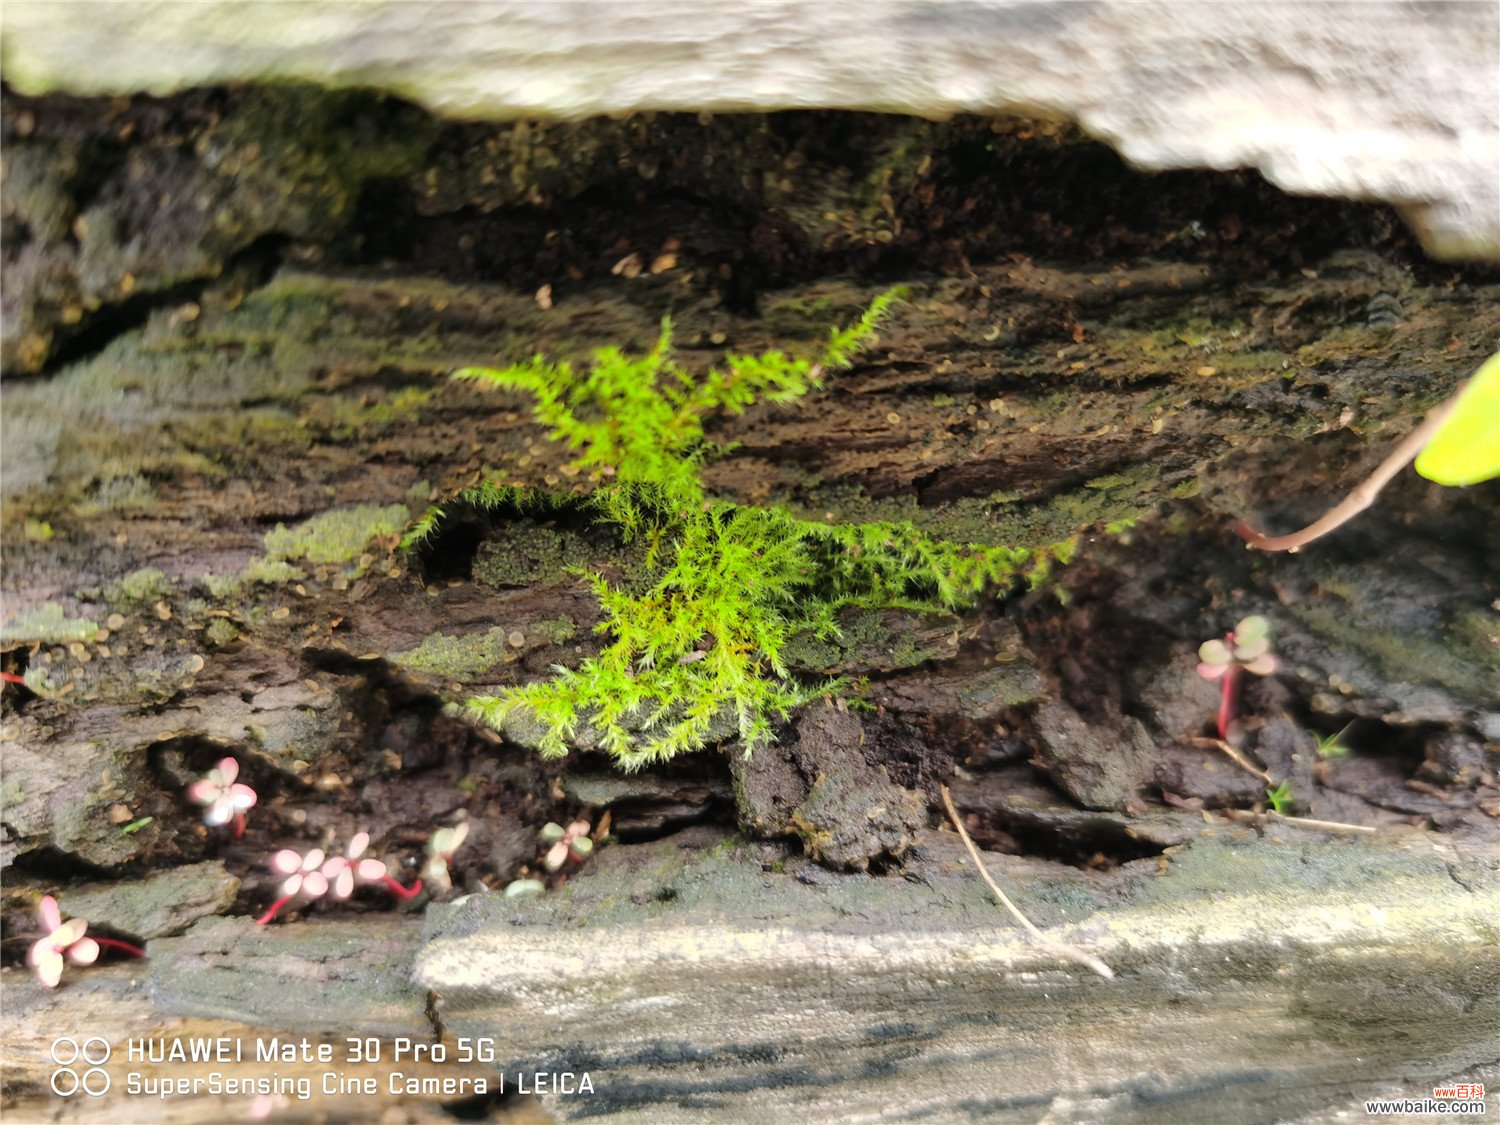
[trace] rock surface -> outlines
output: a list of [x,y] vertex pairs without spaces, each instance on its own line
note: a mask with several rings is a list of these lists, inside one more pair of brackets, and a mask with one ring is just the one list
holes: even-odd
[[871,7],[772,0],[752,5],[565,3],[310,3],[275,9],[221,0],[212,4],[153,0],[104,5],[76,1],[9,4],[3,41],[7,80],[20,90],[94,93],[173,92],[197,85],[297,81],[389,89],[453,117],[577,116],[663,109],[711,112],[819,107],[865,108],[933,116],[962,111],[1018,111],[1077,121],[1142,169],[1256,167],[1286,191],[1388,201],[1401,207],[1435,256],[1500,259],[1500,74],[1500,11],[1488,3],[1171,4],[1101,0],[1063,5],[992,0],[940,5],[911,0]]
[[220,915],[233,905],[241,882],[228,873],[221,862],[211,861],[168,869],[138,882],[88,884],[72,887],[57,897],[65,916],[80,917],[141,942],[180,934],[199,919]]
[[[696,1122],[818,1115],[841,1121],[879,1115],[893,1105],[947,1119],[1159,1122],[1163,1114],[1212,1121],[1321,1120],[1370,1095],[1409,1095],[1454,1075],[1483,1080],[1500,1034],[1500,965],[1492,930],[1500,905],[1500,847],[1455,847],[1429,835],[1335,838],[1287,824],[1210,829],[1186,813],[1132,821],[1110,815],[1120,830],[1177,842],[1166,852],[1099,873],[992,854],[986,862],[1040,927],[1099,954],[1118,975],[1109,983],[1031,943],[992,903],[951,834],[922,833],[901,877],[830,873],[782,852],[698,828],[652,844],[606,848],[558,893],[520,902],[479,894],[411,920],[317,921],[256,927],[246,919],[208,921],[151,945],[151,959],[70,973],[59,991],[44,990],[19,968],[5,969],[7,1111],[42,1113],[53,1037],[81,1027],[121,1045],[126,1036],[221,1035],[249,1044],[275,1036],[336,1044],[335,1066],[275,1065],[274,1070],[314,1084],[307,1110],[371,1116],[395,1099],[412,1122],[464,1103],[449,1097],[391,1097],[389,1075],[470,1078],[542,1072],[590,1074],[592,1094],[540,1093],[552,1119]],[[89,1111],[131,1121],[235,1120],[249,1105],[203,1097],[148,1104],[120,1093],[126,1071],[186,1078],[202,1068],[134,1066],[119,1057],[107,1067],[117,1089]],[[322,1095],[322,1072],[377,1079],[376,1094]],[[378,1037],[386,1053],[382,1066],[348,1065],[347,1037]],[[391,1057],[397,1037],[448,1048],[444,1064]],[[482,1063],[459,1061],[464,1040],[494,1048]],[[274,1068],[250,1063],[217,1069],[251,1078]]]
[[[1490,1060],[1500,1031],[1500,964],[1491,935],[1500,900],[1500,852],[1492,847],[1458,854],[1429,840],[1350,842],[1272,826],[1273,845],[1236,830],[1203,835],[1165,860],[1147,859],[1106,876],[1058,870],[990,856],[1037,924],[1096,952],[1120,975],[1110,984],[1031,945],[991,902],[951,836],[926,835],[902,879],[827,875],[805,881],[725,845],[698,854],[674,842],[609,852],[557,897],[517,904],[484,897],[432,912],[415,971],[449,1034],[496,1034],[518,1060],[544,1058],[556,1070],[587,1058],[599,1091],[593,1098],[544,1098],[548,1109],[566,1121],[606,1112],[613,1120],[674,1121],[875,1116],[888,1107],[1007,1120],[1162,1120],[1162,1114],[1219,1121],[1294,1119],[1343,1106],[1393,1072],[1412,1083]],[[1224,1053],[1224,1011],[1244,1030],[1231,1058]]]

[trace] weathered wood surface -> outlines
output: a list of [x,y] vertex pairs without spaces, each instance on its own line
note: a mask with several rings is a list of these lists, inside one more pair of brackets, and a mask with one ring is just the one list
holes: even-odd
[[797,0],[762,0],[747,4],[568,2],[280,4],[144,0],[110,4],[17,0],[7,5],[3,44],[7,78],[18,90],[93,93],[174,92],[197,85],[289,80],[390,90],[452,117],[582,116],[644,110],[715,112],[801,108],[859,108],[933,116],[964,111],[1017,112],[1075,121],[1141,168],[1256,168],[1287,191],[1390,202],[1400,207],[1433,254],[1447,258],[1500,259],[1500,75],[1500,12],[1491,3],[1146,3],[1112,0],[1059,4],[1005,0],[807,4]]
[[[1500,811],[1495,486],[1443,490],[1409,475],[1340,538],[1295,557],[1249,555],[1229,528],[1239,516],[1290,526],[1342,491],[1490,349],[1500,325],[1494,278],[1422,262],[1386,213],[1288,201],[1244,178],[1135,179],[1076,139],[1006,123],[857,121],[896,155],[864,166],[850,157],[848,119],[642,120],[565,129],[440,125],[390,102],[280,90],[121,104],[7,99],[8,232],[6,271],[40,348],[5,387],[2,655],[38,689],[4,689],[5,985],[30,1020],[17,1099],[37,1095],[37,1044],[110,982],[139,981],[144,1018],[213,1017],[297,1029],[306,982],[331,981],[324,1030],[497,1026],[519,1061],[615,1070],[615,1114],[708,1113],[716,1082],[817,1112],[873,1113],[870,1091],[907,1050],[933,1064],[925,1108],[961,1115],[968,1089],[922,1043],[946,1034],[977,1068],[1016,1075],[1011,1045],[1058,1042],[1054,1068],[1074,1085],[1030,1084],[1035,1102],[1000,1104],[1000,1079],[969,1074],[996,1114],[1087,1119],[1171,1097],[1200,1110],[1204,1074],[1175,1068],[1188,1046],[1229,1042],[1263,1069],[1233,1078],[1261,1117],[1335,1112],[1360,1090],[1462,1072],[1493,1044],[1493,851]],[[867,714],[787,728],[779,774],[757,794],[737,792],[726,749],[621,782],[585,754],[551,764],[444,711],[470,692],[539,676],[587,651],[599,610],[568,566],[630,567],[630,550],[582,519],[454,512],[449,533],[415,554],[394,549],[404,519],[491,471],[545,489],[584,487],[516,398],[447,379],[470,362],[650,343],[670,311],[688,364],[706,367],[727,349],[810,348],[895,279],[914,296],[862,363],[807,401],[715,421],[709,436],[739,446],[706,471],[715,493],[820,519],[908,519],[952,539],[1034,546],[1087,528],[1077,560],[1038,593],[955,617],[890,614],[851,623],[846,645],[806,648],[799,669],[870,676]],[[267,856],[367,830],[403,877],[436,827],[464,815],[472,834],[454,873],[475,904],[452,908],[423,939],[415,919],[368,924],[391,904],[371,894],[331,919],[289,909],[269,932],[249,924],[276,894]],[[1215,812],[1264,802],[1265,781],[1188,740],[1213,720],[1215,688],[1191,675],[1197,643],[1255,610],[1272,616],[1284,670],[1246,691],[1256,760],[1292,784],[1300,812],[1381,829],[1374,841],[1263,841]],[[962,772],[958,798],[983,844],[1034,858],[1002,861],[1043,923],[1107,945],[1123,983],[1084,1039],[1047,995],[1111,996],[1017,944],[934,827],[936,783]],[[837,875],[801,864],[798,840],[722,843],[737,824],[775,833],[822,771],[859,779],[877,765],[917,816],[909,883],[883,847],[839,854],[878,875]],[[151,965],[107,964],[49,994],[18,980],[39,894],[86,906],[97,932],[151,939]],[[490,892],[537,859],[537,827],[587,806],[612,809],[624,840],[542,904],[498,912]],[[183,787],[227,752],[262,795],[242,839],[204,829]],[[816,1011],[785,1016],[802,1033],[824,1025],[843,1051],[785,1063],[766,1037],[787,978]],[[702,1008],[695,1036],[720,1054],[655,1053],[652,996]],[[716,973],[733,947],[756,954],[739,980],[761,1019],[742,1047]],[[748,187],[723,167],[747,136],[786,177]],[[902,981],[932,988],[931,1026],[879,1028],[876,1009],[916,1007]],[[207,863],[180,913],[162,915],[155,878]],[[605,922],[598,895],[609,886],[623,950],[595,949],[571,924]],[[847,1039],[836,961],[858,968],[862,1034]],[[717,915],[697,889],[723,884],[759,916]],[[1321,760],[1312,741],[1355,720],[1349,757]],[[992,974],[968,1008],[958,997],[979,949]],[[618,966],[634,991],[609,994],[589,965]],[[1192,1011],[1193,1045],[1156,1004]],[[788,934],[785,961],[765,952],[764,927]],[[546,1038],[549,987],[568,1022]],[[471,924],[489,952],[470,958],[459,939]],[[970,1021],[939,1028],[950,1002]],[[853,785],[840,807],[867,814]]]

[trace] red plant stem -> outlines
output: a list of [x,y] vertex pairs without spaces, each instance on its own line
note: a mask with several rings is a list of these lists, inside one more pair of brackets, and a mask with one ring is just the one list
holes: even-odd
[[1237,665],[1230,665],[1221,678],[1221,692],[1220,705],[1217,718],[1217,729],[1221,740],[1228,741],[1228,731],[1234,716],[1237,692],[1237,685],[1240,669]]
[[146,956],[145,950],[132,944],[119,940],[100,937],[91,938],[98,946],[116,949],[134,957],[142,958]]
[[421,880],[417,879],[410,888],[404,887],[392,877],[387,874],[382,881],[390,892],[402,900],[408,900],[421,893],[423,885]]
[[266,912],[260,918],[256,919],[256,924],[264,926],[268,924],[285,905],[290,901],[293,896],[289,895],[285,895],[275,901]]
[[25,685],[25,681],[23,677],[12,673],[4,672],[0,672],[0,680],[7,682]]
[[246,829],[246,818],[243,813],[237,813],[234,818],[234,839],[242,838]]

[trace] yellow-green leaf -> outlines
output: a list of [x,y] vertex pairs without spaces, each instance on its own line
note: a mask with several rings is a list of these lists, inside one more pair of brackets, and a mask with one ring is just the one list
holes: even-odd
[[1460,397],[1451,414],[1416,459],[1415,468],[1421,475],[1442,485],[1463,486],[1500,476],[1500,354],[1496,354],[1482,365]]

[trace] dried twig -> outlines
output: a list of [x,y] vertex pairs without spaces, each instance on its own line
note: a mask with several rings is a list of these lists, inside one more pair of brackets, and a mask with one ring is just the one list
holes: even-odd
[[1266,537],[1242,523],[1238,529],[1250,548],[1268,551],[1294,551],[1335,529],[1369,507],[1386,484],[1422,451],[1452,411],[1467,385],[1467,379],[1451,396],[1432,410],[1420,425],[1413,429],[1368,478],[1359,485],[1341,502],[1313,523],[1300,531],[1279,537]]
[[1274,784],[1273,780],[1269,772],[1258,768],[1246,758],[1228,742],[1222,739],[1201,737],[1195,737],[1187,739],[1188,743],[1219,749],[1249,773],[1269,784]]
[[1267,819],[1282,823],[1320,831],[1340,833],[1375,834],[1379,829],[1370,826],[1308,818],[1287,816],[1271,810],[1264,813],[1256,813],[1245,810],[1226,810],[1231,819],[1242,822]]
[[1086,952],[1045,934],[1026,918],[1012,902],[988,872],[978,850],[965,829],[946,785],[941,785],[940,790],[949,817],[973,860],[980,875],[997,900],[1018,922],[1034,940],[1059,956],[1080,963],[1106,979],[1113,979],[1114,973],[1103,961]]

